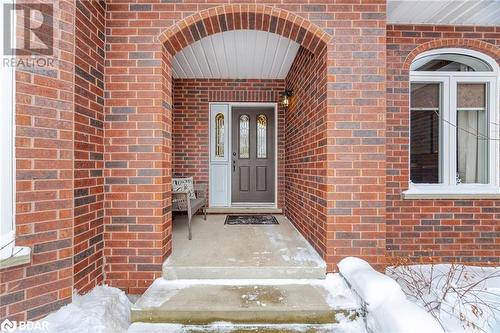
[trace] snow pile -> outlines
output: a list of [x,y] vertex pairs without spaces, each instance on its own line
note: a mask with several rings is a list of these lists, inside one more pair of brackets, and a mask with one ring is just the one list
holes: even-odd
[[371,332],[378,333],[423,333],[440,333],[444,332],[440,324],[428,312],[409,300],[404,299],[402,300],[391,300],[371,310],[368,310],[367,317],[367,325]]
[[338,266],[340,272],[354,290],[366,304],[367,311],[367,326],[372,332],[397,333],[442,333],[443,330],[437,321],[428,313],[423,309],[415,304],[407,300],[399,285],[391,278],[374,270],[367,262],[361,259],[352,257],[348,257],[339,262]]
[[117,333],[126,332],[130,324],[130,310],[131,304],[124,292],[116,288],[105,286],[97,286],[88,293],[82,296],[75,294],[71,303],[52,313],[39,321],[46,322],[48,329],[43,329],[39,331],[33,330],[26,331],[26,332],[75,333],[85,333],[89,332],[96,333]]
[[338,265],[341,274],[348,282],[351,286],[367,305],[369,309],[374,309],[389,299],[394,300],[402,300],[406,298],[398,283],[389,277],[376,271],[364,260],[354,257],[348,257],[340,261]]
[[491,333],[500,332],[500,268],[444,264],[436,265],[406,265],[388,268],[386,273],[400,283],[403,290],[408,298],[434,315],[439,321],[446,331],[455,333],[466,332],[478,332]]

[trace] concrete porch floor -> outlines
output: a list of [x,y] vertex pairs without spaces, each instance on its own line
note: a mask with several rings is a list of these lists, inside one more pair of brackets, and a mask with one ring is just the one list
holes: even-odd
[[163,275],[165,279],[276,279],[324,279],[326,272],[326,264],[313,248],[295,228],[289,220],[282,215],[275,215],[280,225],[224,225],[226,215],[209,215],[206,222],[201,215],[194,216],[192,222],[193,238],[190,242],[187,238],[187,216],[179,215],[174,217],[173,226],[173,252],[163,265]]

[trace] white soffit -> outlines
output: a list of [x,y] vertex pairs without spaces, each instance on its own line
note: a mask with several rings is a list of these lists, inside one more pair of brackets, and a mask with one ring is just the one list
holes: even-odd
[[173,59],[173,78],[200,78],[235,79],[284,79],[289,71],[300,45],[289,39],[273,33],[254,30],[234,30],[215,34],[203,38],[189,45],[176,54]]
[[418,1],[412,0],[388,0],[387,5],[387,23],[392,24],[431,24],[454,25],[500,26],[500,0],[422,0]]

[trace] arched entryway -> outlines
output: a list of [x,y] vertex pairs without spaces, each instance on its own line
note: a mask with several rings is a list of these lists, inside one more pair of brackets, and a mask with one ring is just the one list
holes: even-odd
[[167,52],[173,55],[188,45],[207,36],[226,31],[246,29],[265,31],[278,34],[296,42],[313,53],[330,41],[331,37],[319,27],[304,18],[285,10],[262,5],[228,5],[210,8],[195,14],[181,20],[161,34],[159,41],[164,44]]
[[[239,207],[251,204],[252,208],[271,208],[284,213],[322,257],[326,254],[326,180],[327,104],[327,45],[332,37],[315,25],[301,17],[287,11],[266,6],[228,5],[209,9],[187,17],[165,31],[158,39],[163,43],[164,99],[172,110],[172,156],[171,177],[194,177],[194,182],[208,184],[211,208]],[[266,146],[274,156],[263,155],[251,161],[240,167],[246,156],[241,155],[241,131],[227,129],[240,127],[236,114],[248,118],[250,151],[259,147],[252,147],[253,141],[259,146],[258,136],[252,137],[252,128],[257,124],[257,117],[267,117],[271,136],[266,141]],[[232,149],[214,157],[215,134],[215,116],[225,116],[228,141],[224,142]],[[257,48],[262,47],[257,64],[237,48],[246,46],[241,41],[245,38]],[[286,111],[279,103],[284,90],[293,90],[294,94]],[[217,194],[211,189],[228,186],[227,194]],[[226,70],[205,70],[204,66],[231,67]],[[222,196],[227,195],[227,199],[213,200],[214,195]],[[240,188],[248,188],[257,190],[247,194]],[[259,185],[259,175],[268,180]],[[248,185],[241,185],[242,179],[248,179]],[[250,170],[244,178],[244,169]],[[263,158],[270,160],[262,165]],[[225,51],[217,53],[218,47]],[[276,63],[287,63],[283,67]]]
[[[140,22],[121,19],[124,6],[118,4],[110,6],[110,34],[106,40],[110,48],[106,60],[106,101],[105,162],[106,195],[105,222],[106,280],[133,293],[144,291],[152,280],[161,276],[162,263],[172,253],[172,223],[171,182],[179,161],[176,142],[183,131],[192,137],[185,136],[183,151],[197,150],[202,159],[186,157],[184,161],[198,170],[207,170],[208,152],[208,108],[203,105],[211,102],[258,102],[277,103],[285,87],[295,90],[288,111],[278,108],[277,132],[283,134],[277,145],[277,188],[282,189],[277,201],[287,216],[327,262],[329,272],[336,269],[335,263],[347,255],[363,256],[373,263],[382,263],[385,246],[385,187],[384,182],[385,138],[385,23],[382,15],[368,15],[370,20],[356,22],[358,28],[352,28],[352,6],[331,9],[326,15],[310,12],[292,12],[264,5],[223,5],[200,11],[175,22],[169,11],[171,4],[159,6],[130,5],[128,15],[141,18]],[[172,61],[181,50],[200,42],[205,38],[243,30],[265,32],[300,46],[287,74],[276,83],[269,76],[266,83],[233,81],[233,86],[219,79],[224,88],[201,80],[183,89],[176,89]],[[175,113],[175,92],[186,92],[186,113]],[[383,6],[368,6],[358,10],[371,13],[383,12]],[[194,116],[181,124],[176,116]],[[347,15],[332,15],[335,11],[346,11]],[[154,14],[161,7],[166,11]]]

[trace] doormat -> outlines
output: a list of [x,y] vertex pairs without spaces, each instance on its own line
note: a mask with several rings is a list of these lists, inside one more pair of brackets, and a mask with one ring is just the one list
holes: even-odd
[[274,216],[270,215],[228,215],[225,220],[225,224],[230,225],[264,225],[279,224],[277,220]]

